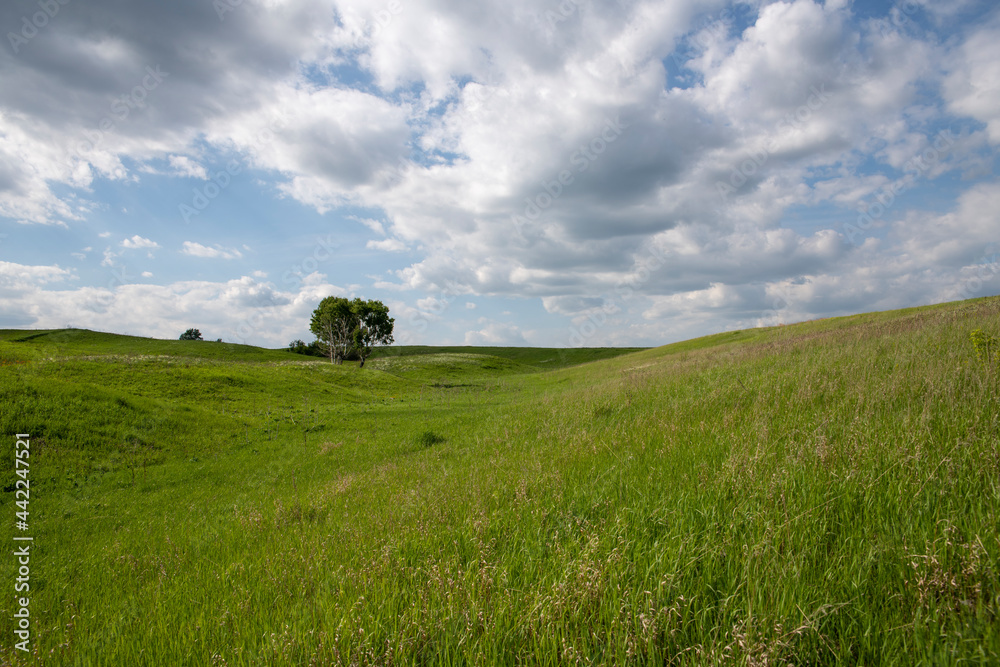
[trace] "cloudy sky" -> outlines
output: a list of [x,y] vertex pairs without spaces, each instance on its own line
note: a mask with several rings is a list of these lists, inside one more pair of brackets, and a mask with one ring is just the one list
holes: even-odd
[[309,314],[329,294],[382,299],[396,318],[397,343],[571,346],[657,345],[708,333],[1000,293],[1000,182],[995,175],[1000,133],[1000,9],[993,0],[726,2],[713,0],[226,0],[13,0],[0,6],[0,328],[76,327],[169,338],[196,326],[207,338],[277,347],[308,335]]

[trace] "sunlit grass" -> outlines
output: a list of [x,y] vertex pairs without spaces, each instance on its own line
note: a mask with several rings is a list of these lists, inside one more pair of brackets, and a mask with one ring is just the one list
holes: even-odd
[[[545,353],[485,355],[464,350],[373,358],[362,371],[274,351],[185,349],[85,332],[56,332],[64,341],[11,341],[27,332],[0,334],[0,359],[25,361],[0,366],[3,431],[32,433],[32,568],[33,658],[4,643],[0,658],[13,664],[244,665],[355,664],[996,664],[1000,659],[1000,446],[1000,373],[979,361],[969,333],[999,334],[1000,298],[714,336],[571,367],[569,352],[548,371]],[[0,598],[0,632],[12,637],[12,595]],[[2,536],[13,532],[13,493],[3,493]],[[14,582],[14,558],[0,558],[0,581]],[[8,435],[0,451],[11,462],[14,439]]]

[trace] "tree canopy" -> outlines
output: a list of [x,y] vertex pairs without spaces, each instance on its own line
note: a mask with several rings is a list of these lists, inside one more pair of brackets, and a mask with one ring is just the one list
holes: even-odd
[[352,311],[357,318],[356,327],[353,332],[353,343],[360,359],[360,366],[363,367],[365,360],[370,356],[374,346],[390,344],[394,341],[393,334],[394,319],[388,316],[388,307],[376,300],[363,301],[356,298],[352,303]]
[[345,297],[330,296],[323,299],[313,313],[310,325],[311,331],[322,344],[332,363],[341,364],[346,356],[352,344],[355,319],[351,310],[351,302]]
[[179,340],[203,340],[202,334],[198,329],[194,328],[190,328],[179,336]]
[[330,296],[323,299],[313,313],[310,325],[311,332],[316,335],[324,351],[332,363],[341,364],[352,352],[358,354],[362,367],[375,346],[393,343],[393,331],[394,319],[388,316],[389,310],[381,301],[356,298],[351,300],[344,297]]

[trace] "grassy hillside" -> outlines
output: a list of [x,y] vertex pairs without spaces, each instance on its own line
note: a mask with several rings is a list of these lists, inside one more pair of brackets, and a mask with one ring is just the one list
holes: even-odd
[[[124,357],[153,356],[243,362],[317,360],[303,355],[290,355],[286,350],[269,350],[246,345],[205,341],[164,340],[98,332],[80,329],[44,330],[0,330],[0,344],[7,342],[15,345],[0,345],[0,365],[7,361],[88,356],[106,357],[116,355]],[[532,367],[547,370],[616,357],[646,348],[575,348],[485,347],[457,346],[449,347],[413,346],[390,346],[374,349],[373,359],[390,357],[453,354],[491,356],[518,362],[525,366],[522,370]]]
[[[347,664],[997,664],[1000,659],[1000,366],[977,356],[970,332],[1000,335],[1000,298],[713,336],[587,363],[574,350],[484,354],[465,348],[384,355],[359,370],[281,352],[214,343],[138,339],[85,332],[0,332],[0,456],[12,463],[15,433],[32,433],[30,506],[32,655],[0,645],[3,664],[254,665]],[[4,467],[0,538],[13,544],[15,476],[11,463]],[[0,596],[0,635],[13,637],[14,595]],[[17,563],[0,557],[0,580],[13,584]]]
[[447,354],[468,354],[497,356],[541,369],[546,370],[617,357],[626,354],[642,350],[646,348],[546,348],[518,347],[474,347],[390,346],[375,351],[374,358],[380,358],[402,356],[417,356]]
[[[64,329],[60,330],[0,330],[0,364],[6,359],[48,359],[89,356],[111,357],[115,355],[126,357],[154,356],[253,362],[282,360],[290,358],[289,353],[230,343],[220,343],[204,341],[163,340],[97,332],[81,329]],[[302,359],[298,354],[291,358]]]

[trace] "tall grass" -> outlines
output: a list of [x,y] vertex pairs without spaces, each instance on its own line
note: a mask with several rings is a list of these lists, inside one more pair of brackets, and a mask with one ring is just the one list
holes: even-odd
[[[978,358],[969,333],[998,334],[999,298],[721,335],[547,372],[514,360],[464,353],[379,358],[363,370],[277,359],[184,357],[128,359],[127,349],[29,355],[21,343],[0,343],[0,354],[22,355],[29,363],[3,365],[3,430],[34,433],[32,498],[34,654],[26,657],[5,641],[0,658],[9,664],[250,665],[349,664],[997,664],[1000,660],[1000,448],[1000,372]],[[12,637],[13,596],[0,597],[0,634]],[[5,492],[3,532],[13,530],[13,495]],[[14,558],[0,558],[0,581],[13,582]],[[13,439],[0,450],[11,461]]]

